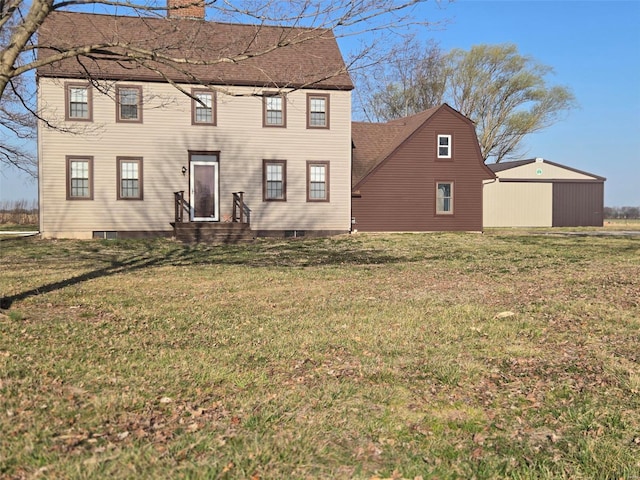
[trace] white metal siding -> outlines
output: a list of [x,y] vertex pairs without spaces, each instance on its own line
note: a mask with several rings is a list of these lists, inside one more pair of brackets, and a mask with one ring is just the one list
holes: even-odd
[[507,178],[530,179],[541,180],[560,179],[594,179],[594,177],[589,175],[584,174],[544,162],[534,162],[501,171],[495,174],[501,178]]
[[552,183],[496,182],[484,184],[483,203],[483,221],[484,227],[552,227],[553,213],[552,206],[553,194]]
[[[287,128],[262,128],[262,98],[250,95],[260,92],[253,88],[232,87],[226,90],[233,95],[217,94],[217,126],[191,125],[191,100],[169,85],[129,82],[125,84],[143,86],[143,123],[115,123],[116,112],[113,97],[93,91],[93,122],[64,122],[64,81],[42,77],[39,81],[39,104],[43,115],[54,123],[73,132],[66,132],[41,126],[39,132],[41,230],[44,237],[90,237],[95,230],[170,231],[174,215],[173,192],[183,190],[188,194],[188,175],[182,176],[182,166],[188,167],[188,150],[220,151],[220,216],[231,215],[232,192],[245,191],[245,204],[251,209],[252,230],[348,230],[350,226],[351,128],[351,97],[348,91],[300,90],[287,95]],[[92,201],[66,200],[66,181],[65,158],[69,155],[85,155],[94,157],[94,197]],[[144,201],[117,200],[116,156],[143,157]],[[262,165],[263,159],[287,159],[287,202],[262,202]],[[307,160],[330,161],[330,203],[306,203],[306,164]],[[330,129],[306,129],[306,96],[308,92],[330,93]],[[106,85],[113,92],[116,84]]]

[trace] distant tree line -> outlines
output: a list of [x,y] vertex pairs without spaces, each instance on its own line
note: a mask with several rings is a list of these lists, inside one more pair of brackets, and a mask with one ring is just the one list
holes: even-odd
[[15,201],[6,200],[0,201],[0,224],[12,224],[23,225],[36,224],[38,220],[38,202],[35,200],[13,200]]
[[640,219],[640,207],[622,206],[624,207],[604,207],[604,217],[608,219]]

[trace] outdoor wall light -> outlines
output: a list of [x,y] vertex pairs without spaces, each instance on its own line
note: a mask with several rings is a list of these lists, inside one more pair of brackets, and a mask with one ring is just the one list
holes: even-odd
[[182,170],[181,170],[184,177],[186,175],[187,169],[185,166],[182,166]]

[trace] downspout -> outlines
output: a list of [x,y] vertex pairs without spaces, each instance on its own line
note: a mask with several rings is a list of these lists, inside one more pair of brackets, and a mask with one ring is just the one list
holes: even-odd
[[353,232],[354,221],[353,212],[353,153],[355,146],[351,138],[351,144],[350,167],[350,186],[349,193],[350,217],[349,222],[350,224],[349,229],[349,233],[352,234]]

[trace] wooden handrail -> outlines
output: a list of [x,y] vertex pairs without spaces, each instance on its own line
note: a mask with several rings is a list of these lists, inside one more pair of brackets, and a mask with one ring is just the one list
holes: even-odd
[[244,192],[234,192],[233,195],[233,210],[232,221],[238,223],[244,223],[245,214],[244,210],[245,208],[243,196],[244,196]]
[[[177,223],[184,223],[184,212],[187,211],[187,215],[189,212],[189,204],[184,199],[184,191],[174,192],[175,221]],[[189,214],[187,216],[187,221],[189,218]]]
[[[179,223],[188,222],[190,217],[190,206],[184,197],[184,191],[174,192],[174,211],[175,223]],[[232,222],[239,223],[248,223],[248,216],[246,213],[246,206],[244,202],[244,192],[233,192],[233,209]],[[185,212],[187,212],[186,221],[185,218]]]

